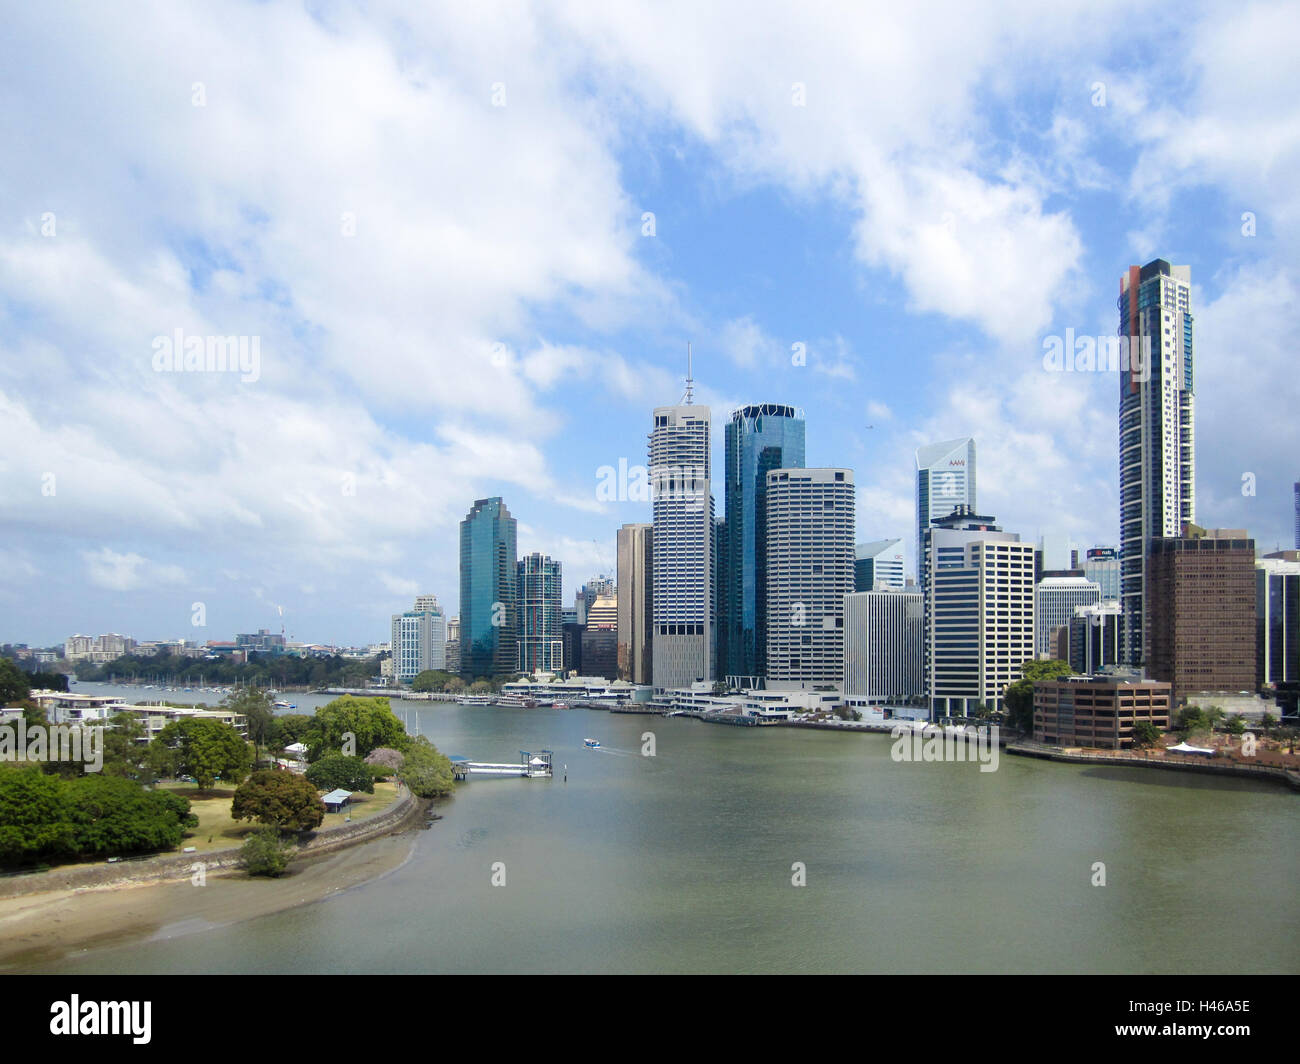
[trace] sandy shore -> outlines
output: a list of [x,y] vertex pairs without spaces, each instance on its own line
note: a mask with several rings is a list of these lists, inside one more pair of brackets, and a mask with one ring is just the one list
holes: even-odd
[[314,902],[389,873],[407,862],[417,837],[412,831],[380,838],[313,859],[295,862],[281,879],[252,879],[242,872],[209,875],[205,886],[197,887],[186,881],[45,892],[0,900],[0,972],[40,972],[43,964],[73,953],[115,945],[164,932],[170,936],[203,931]]

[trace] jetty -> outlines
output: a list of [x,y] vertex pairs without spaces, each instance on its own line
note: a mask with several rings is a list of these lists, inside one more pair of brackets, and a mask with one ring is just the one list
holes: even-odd
[[472,776],[510,776],[528,778],[553,778],[552,762],[553,752],[548,749],[535,752],[521,751],[519,763],[495,763],[474,761],[459,755],[450,757],[454,779],[461,781],[467,780]]

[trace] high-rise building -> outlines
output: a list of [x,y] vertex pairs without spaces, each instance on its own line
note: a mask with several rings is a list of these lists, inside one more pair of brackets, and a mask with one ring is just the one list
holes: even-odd
[[924,585],[925,573],[922,557],[924,533],[934,519],[948,517],[958,506],[966,506],[973,513],[976,508],[976,452],[974,439],[967,437],[924,446],[916,451],[917,487],[917,562],[918,582]]
[[1129,357],[1120,359],[1120,405],[1119,416],[1121,593],[1125,662],[1135,666],[1146,661],[1151,648],[1145,636],[1147,567],[1154,539],[1180,536],[1183,524],[1195,522],[1195,467],[1193,321],[1190,305],[1190,268],[1155,259],[1143,267],[1131,266],[1121,280],[1118,335]]
[[719,647],[723,649],[718,671],[722,675],[756,677],[765,674],[764,532],[766,476],[770,470],[805,466],[805,423],[802,411],[787,405],[768,403],[742,407],[735,411],[725,427],[725,519],[720,540],[719,597]]
[[562,580],[562,563],[534,551],[517,562],[517,584],[519,631],[519,671],[528,674],[538,671],[559,673],[563,669]]
[[614,595],[615,583],[613,578],[602,575],[592,578],[575,592],[574,617],[577,624],[586,625],[587,613],[590,608],[601,595]]
[[445,646],[445,671],[453,675],[460,675],[460,624],[459,617],[452,617],[447,620],[447,638]]
[[902,539],[887,539],[857,544],[855,551],[855,591],[860,592],[889,589],[902,590],[905,586],[904,548]]
[[883,589],[876,591],[860,591],[845,596],[843,695],[864,697],[873,703],[900,703],[924,693],[924,665],[923,644],[924,616],[923,597],[920,592]]
[[1296,550],[1300,550],[1300,482],[1295,482],[1294,487],[1295,534],[1295,539],[1294,546]]
[[1145,669],[1151,678],[1171,683],[1173,703],[1201,692],[1234,693],[1253,690],[1256,677],[1256,598],[1255,545],[1244,530],[1205,529],[1189,524],[1182,536],[1153,538],[1147,562],[1146,620],[1148,657]]
[[854,553],[855,501],[853,472],[845,468],[777,469],[767,473],[765,512],[766,677],[772,681],[841,684],[844,672],[844,597],[854,591]]
[[1047,577],[1037,583],[1035,589],[1035,653],[1038,658],[1054,657],[1052,646],[1054,632],[1068,626],[1076,607],[1096,605],[1100,600],[1100,590],[1098,585],[1081,577]]
[[710,409],[693,404],[693,381],[688,376],[686,393],[680,405],[655,408],[649,443],[649,468],[652,496],[652,686],[661,689],[685,687],[696,681],[712,681],[716,640],[715,559],[716,533],[710,469]]
[[1020,679],[1021,664],[1034,658],[1034,581],[1035,547],[998,527],[993,518],[974,514],[961,506],[948,517],[933,521],[925,534],[921,555],[925,569],[925,653],[926,687],[933,716],[970,716],[982,704],[999,711],[1007,685]]
[[442,670],[446,668],[445,652],[446,634],[444,613],[434,594],[417,597],[414,610],[392,616],[391,646],[394,678],[407,683],[420,673],[429,670]]
[[460,582],[461,676],[470,680],[514,673],[518,668],[517,573],[516,522],[499,496],[477,500],[460,526]]
[[618,677],[632,683],[649,685],[652,681],[652,553],[653,529],[651,524],[625,524],[618,530],[616,538],[618,606],[617,647]]
[[1076,607],[1069,621],[1068,660],[1073,670],[1080,675],[1091,675],[1103,668],[1120,664],[1120,603],[1116,600],[1104,600],[1095,604]]
[[1101,601],[1112,601],[1119,602],[1121,597],[1120,562],[1118,549],[1112,547],[1093,547],[1086,551],[1083,569],[1083,574],[1086,579],[1099,585]]
[[1257,664],[1256,681],[1258,685],[1300,684],[1300,549],[1276,552],[1266,555],[1256,563]]
[[583,675],[614,680],[618,678],[617,644],[618,628],[618,604],[615,595],[600,595],[589,609],[586,625],[581,636],[581,658]]

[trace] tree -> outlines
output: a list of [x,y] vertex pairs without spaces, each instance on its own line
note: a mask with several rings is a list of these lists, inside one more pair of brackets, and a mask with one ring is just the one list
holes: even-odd
[[451,761],[423,736],[417,736],[411,743],[397,778],[416,796],[424,798],[439,797],[450,793],[454,788]]
[[387,698],[369,698],[343,696],[320,708],[313,719],[306,741],[310,749],[309,760],[315,761],[328,751],[344,751],[346,739],[351,736],[351,747],[346,752],[363,757],[378,747],[385,746],[405,750],[410,743],[402,724],[392,712]]
[[306,742],[313,727],[315,719],[312,715],[291,713],[275,717],[272,725],[272,729],[278,729],[278,733],[275,737],[277,742],[282,742],[286,746],[301,742]]
[[452,678],[451,674],[443,670],[425,670],[414,677],[411,683],[412,690],[418,692],[442,691]]
[[1021,666],[1022,679],[1007,686],[1003,699],[1007,724],[1021,733],[1030,734],[1033,729],[1033,686],[1035,682],[1052,680],[1071,675],[1073,671],[1068,662],[1057,659],[1024,661]]
[[1162,734],[1159,728],[1149,720],[1136,720],[1132,728],[1132,739],[1134,748],[1139,749],[1150,748],[1158,743]]
[[243,714],[247,721],[249,738],[255,745],[260,746],[266,743],[268,730],[274,718],[274,707],[272,698],[259,688],[246,688],[241,690],[232,692],[223,699],[221,707],[231,712]]
[[327,754],[306,770],[306,778],[319,790],[331,791],[337,789],[374,793],[374,777],[370,767],[362,758],[340,754]]
[[325,808],[314,786],[302,776],[280,770],[261,770],[255,772],[236,790],[232,804],[232,817],[237,820],[253,820],[286,831],[307,831],[320,826],[325,814]]
[[65,784],[70,819],[73,829],[73,848],[78,855],[94,855],[148,852],[173,849],[181,844],[185,828],[198,825],[197,817],[191,814],[189,800],[168,791],[146,791],[138,783],[119,777],[110,777],[95,773],[69,780]]
[[464,691],[466,687],[465,681],[460,676],[452,676],[445,686],[445,690],[449,693],[460,693]]
[[251,876],[277,877],[283,874],[287,867],[290,855],[290,848],[274,827],[268,827],[255,832],[247,838],[241,848],[241,860],[244,867]]
[[165,726],[149,746],[149,764],[157,771],[171,776],[192,775],[201,789],[210,789],[218,778],[238,784],[248,773],[251,763],[251,755],[247,742],[234,727],[218,721],[202,718],[182,718]]
[[1271,713],[1266,712],[1262,715],[1261,724],[1261,729],[1267,732],[1278,725],[1278,718],[1274,717]]
[[4,707],[28,698],[31,689],[28,676],[10,658],[0,658],[0,707]]
[[392,770],[394,772],[400,769],[404,761],[405,756],[402,752],[392,748],[381,747],[374,750],[364,759],[365,763],[373,768],[380,767]]
[[1243,734],[1247,729],[1244,721],[1240,715],[1235,714],[1226,721],[1224,730],[1230,734],[1236,736]]
[[119,713],[104,724],[102,774],[146,782],[152,782],[153,774],[148,767],[148,746],[139,742],[147,733],[141,721],[133,714]]
[[64,781],[56,776],[46,776],[36,765],[18,766],[0,763],[0,864],[9,866],[25,864],[39,859],[72,852],[74,828],[70,818]]
[[1205,713],[1199,706],[1187,705],[1180,710],[1176,721],[1176,730],[1191,733],[1209,728],[1209,722]]
[[469,685],[469,692],[475,694],[481,694],[492,693],[494,689],[492,684],[489,680],[483,679],[478,679]]

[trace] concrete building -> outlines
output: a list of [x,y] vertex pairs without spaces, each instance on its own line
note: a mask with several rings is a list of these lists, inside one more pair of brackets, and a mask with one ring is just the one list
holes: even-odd
[[285,648],[285,638],[283,634],[273,633],[266,629],[259,629],[257,633],[237,634],[235,640],[235,644],[238,649],[251,652],[268,653],[276,653],[283,652]]
[[855,549],[855,592],[864,592],[890,589],[902,591],[905,587],[904,550],[902,539],[886,539],[858,544]]
[[844,668],[842,690],[846,697],[859,696],[869,704],[886,704],[906,701],[924,693],[924,602],[920,591],[877,590],[846,594],[844,606]]
[[1111,667],[1120,664],[1122,609],[1117,599],[1075,608],[1068,630],[1068,658],[1071,668],[1078,674],[1091,675],[1106,667]]
[[610,681],[618,679],[617,637],[618,633],[618,605],[616,596],[601,595],[588,610],[587,622],[581,636],[581,659],[583,675],[590,677],[600,677]]
[[929,445],[918,449],[915,456],[917,480],[916,506],[917,510],[917,562],[918,582],[924,585],[923,549],[925,533],[933,520],[946,517],[959,507],[967,507],[972,514],[976,509],[976,455],[974,439],[967,437]]
[[444,615],[435,595],[423,595],[416,599],[416,609],[392,616],[392,637],[391,642],[394,678],[400,682],[409,682],[422,672],[429,670],[444,670],[446,666],[445,648],[446,642],[446,628]]
[[768,681],[840,684],[844,671],[844,596],[854,592],[854,548],[855,500],[852,470],[824,468],[820,469],[778,469],[767,473],[765,520],[766,670]]
[[1269,554],[1256,563],[1256,685],[1300,684],[1300,549]]
[[960,507],[945,519],[933,521],[924,538],[922,552],[926,575],[925,608],[925,653],[926,685],[932,716],[971,716],[982,705],[1000,711],[1006,686],[1020,678],[1021,664],[1034,658],[1034,581],[1035,547],[997,526],[992,517],[973,514],[967,507]]
[[1034,686],[1033,733],[1035,741],[1061,746],[1072,746],[1119,750],[1133,748],[1132,729],[1137,721],[1147,721],[1163,731],[1169,727],[1171,692],[1169,683],[1120,676],[1073,676],[1062,680],[1036,682]]
[[1100,590],[1098,585],[1081,577],[1047,577],[1036,584],[1035,591],[1035,654],[1039,659],[1055,657],[1053,646],[1054,634],[1063,628],[1067,629],[1076,607],[1096,605],[1100,600]]
[[1163,537],[1152,540],[1146,566],[1147,673],[1151,678],[1172,684],[1171,704],[1204,692],[1253,692],[1256,678],[1256,598],[1255,545],[1244,530],[1205,529],[1189,524],[1181,537]]
[[1119,359],[1120,407],[1119,415],[1121,600],[1124,610],[1123,633],[1126,663],[1139,666],[1151,647],[1143,628],[1151,612],[1145,605],[1148,564],[1154,539],[1179,537],[1184,524],[1195,522],[1195,450],[1193,325],[1190,268],[1155,259],[1143,267],[1131,266],[1121,281],[1118,339],[1125,342],[1127,357]]
[[625,524],[618,530],[616,539],[618,620],[617,629],[617,666],[619,678],[638,685],[649,685],[652,681],[652,559],[653,526],[649,524]]
[[560,672],[563,666],[562,592],[562,563],[534,551],[518,561],[516,575],[519,627],[519,671],[528,675],[537,671]]
[[715,533],[714,499],[711,492],[710,409],[693,404],[693,381],[688,375],[686,392],[680,405],[655,408],[649,441],[649,468],[652,496],[652,685],[657,689],[675,688],[713,679],[716,644]]

